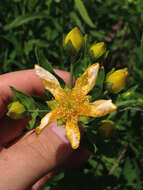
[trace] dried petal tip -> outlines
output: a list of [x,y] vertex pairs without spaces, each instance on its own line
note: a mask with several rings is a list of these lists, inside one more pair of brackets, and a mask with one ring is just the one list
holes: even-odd
[[111,106],[112,111],[115,111],[117,108],[117,106],[111,102],[113,101],[111,100],[109,100],[109,103]]
[[80,143],[80,139],[76,136],[74,135],[72,139],[70,139],[71,141],[71,145],[73,149],[77,149],[78,148]]
[[71,145],[73,149],[77,149],[79,146],[79,142],[76,144],[71,144]]
[[40,65],[36,64],[35,63],[34,68],[35,68]]
[[96,63],[92,65],[87,69],[88,75],[89,89],[89,91],[92,90],[92,89],[95,85],[98,74],[99,68],[100,67],[99,63]]

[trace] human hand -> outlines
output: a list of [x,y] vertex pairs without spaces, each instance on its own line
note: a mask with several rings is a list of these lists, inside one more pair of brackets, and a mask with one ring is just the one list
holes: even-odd
[[[0,76],[0,87],[1,91],[0,96],[0,156],[0,177],[1,181],[0,185],[0,189],[15,190],[21,190],[30,189],[37,190],[41,189],[45,182],[50,178],[56,174],[58,170],[66,166],[70,163],[70,165],[80,163],[88,158],[88,152],[84,149],[80,148],[77,150],[72,150],[68,140],[65,136],[65,131],[64,127],[58,127],[56,122],[53,123],[46,128],[40,135],[36,135],[34,131],[30,131],[23,136],[22,138],[16,139],[15,138],[28,122],[27,118],[17,120],[13,120],[4,115],[7,110],[7,106],[10,102],[10,98],[13,94],[9,87],[12,86],[23,92],[28,94],[39,95],[45,96],[44,89],[41,80],[35,74],[33,70],[28,70],[26,71],[21,71],[5,74]],[[62,71],[55,70],[60,77],[64,79],[67,84],[69,84],[69,73]],[[4,148],[4,144],[9,142],[13,142],[8,148]]]

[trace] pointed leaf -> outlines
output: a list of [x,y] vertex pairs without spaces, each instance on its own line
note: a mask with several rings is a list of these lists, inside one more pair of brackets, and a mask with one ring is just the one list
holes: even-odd
[[36,19],[40,19],[48,16],[48,13],[46,11],[42,11],[44,12],[34,14],[30,14],[19,16],[14,20],[10,23],[4,26],[4,30],[9,30],[17,27],[27,23]]
[[95,26],[95,24],[94,24],[89,16],[87,11],[82,1],[83,0],[75,0],[75,6],[79,12],[82,18],[85,22],[87,24],[91,27],[94,28]]

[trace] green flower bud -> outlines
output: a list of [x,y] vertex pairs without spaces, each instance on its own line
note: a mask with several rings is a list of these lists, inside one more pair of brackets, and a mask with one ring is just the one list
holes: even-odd
[[76,27],[72,29],[66,36],[63,41],[63,45],[65,49],[69,55],[73,56],[77,55],[77,54],[80,50],[84,43],[84,39],[83,36],[78,27]]
[[139,98],[138,97],[137,102],[143,104],[143,98]]
[[100,57],[106,52],[106,48],[104,42],[98,42],[100,43],[95,43],[91,46],[89,51],[92,53],[94,59],[95,58],[96,59]]
[[115,93],[115,94],[120,92],[121,90],[125,89],[128,83],[128,73],[127,69],[119,69],[121,70],[117,70],[112,72],[108,74],[107,73],[106,81],[107,87],[110,92]]
[[103,120],[101,126],[99,127],[99,131],[102,136],[106,138],[109,138],[115,135],[116,129],[114,122],[110,120]]
[[6,115],[10,117],[12,119],[21,119],[25,117],[26,111],[25,107],[18,101],[14,101],[16,102],[11,102],[13,103],[9,104],[8,109],[8,111]]

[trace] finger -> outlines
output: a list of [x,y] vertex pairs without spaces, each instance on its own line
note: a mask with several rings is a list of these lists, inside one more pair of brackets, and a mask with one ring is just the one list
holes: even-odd
[[20,119],[16,120],[12,120],[12,119],[6,116],[2,119],[1,118],[0,125],[0,144],[1,146],[7,143],[13,139],[17,136],[18,136],[21,131],[23,130],[26,125],[27,123],[28,125],[28,118]]
[[[68,140],[65,136],[65,128],[60,126],[60,127],[57,126],[57,122],[54,122],[45,129],[40,135],[32,134],[26,138],[5,150],[1,151],[0,164],[1,172],[0,176],[2,183],[0,183],[0,189],[10,189],[12,190],[19,189],[23,190],[29,187],[48,172],[49,172],[56,168],[67,159],[67,158],[71,153],[71,147]],[[56,127],[59,130],[55,130]]]
[[[61,78],[65,81],[66,85],[69,86],[70,82],[70,73],[68,72],[55,69],[54,68],[55,73]],[[75,81],[75,77],[73,80],[73,84]]]
[[[45,95],[44,88],[41,79],[35,74],[34,70],[25,70],[23,71],[11,72],[11,73],[0,75],[0,87],[1,91],[0,100],[0,117],[2,117],[7,109],[7,105],[10,101],[10,97],[14,95],[9,87],[12,86],[21,91],[28,94],[39,95]],[[60,77],[64,79],[68,86],[69,82],[69,77],[70,79],[69,73],[65,71],[55,70],[55,71]]]
[[2,151],[3,147],[1,145],[0,148],[0,153]]
[[35,183],[32,187],[33,188],[28,189],[31,190],[42,190],[44,186],[47,182],[47,181],[56,176],[59,172],[58,173],[55,169],[54,171],[50,172],[43,177]]

